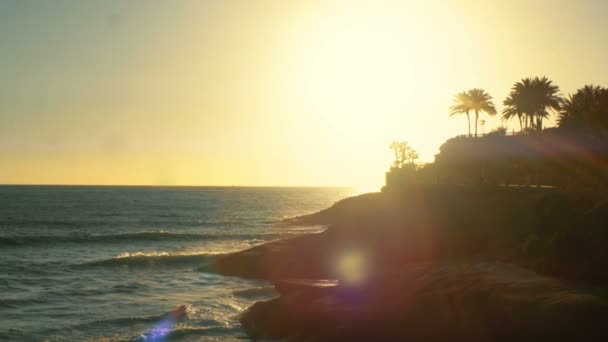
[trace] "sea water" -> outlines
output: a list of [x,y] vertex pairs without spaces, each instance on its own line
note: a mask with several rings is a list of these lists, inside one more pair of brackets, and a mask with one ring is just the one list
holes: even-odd
[[[238,321],[238,315],[256,301],[277,296],[270,284],[264,281],[222,276],[211,272],[207,264],[214,255],[245,249],[266,242],[299,234],[319,232],[324,227],[285,227],[278,224],[282,219],[314,212],[327,207],[340,199],[355,194],[352,189],[338,188],[146,187],[14,186],[0,186],[0,341],[153,341],[168,340],[185,341],[246,339]],[[186,305],[186,316],[180,319],[173,319],[165,313],[181,305]]]

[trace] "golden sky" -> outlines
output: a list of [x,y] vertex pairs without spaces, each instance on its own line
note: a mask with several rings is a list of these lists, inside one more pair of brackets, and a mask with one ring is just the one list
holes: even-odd
[[[466,131],[465,117],[447,118],[453,94],[475,87],[486,89],[496,100],[498,109],[512,84],[523,77],[547,75],[567,94],[588,83],[605,85],[608,78],[608,23],[608,1],[401,1],[381,0],[357,1],[211,0],[175,1],[15,1],[0,2],[0,183],[58,184],[239,185],[333,185],[379,187],[391,160],[390,141],[404,139],[420,152],[422,161],[431,161],[443,140]],[[486,132],[500,124],[500,119],[487,119]]]

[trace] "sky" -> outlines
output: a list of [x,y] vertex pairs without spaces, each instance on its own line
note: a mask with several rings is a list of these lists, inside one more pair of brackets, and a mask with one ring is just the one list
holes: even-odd
[[[499,111],[512,84],[524,77],[547,76],[557,84],[565,96],[586,84],[608,86],[608,23],[608,2],[600,0],[468,1],[325,0],[321,1],[250,0],[132,0],[47,1],[7,0],[0,2],[0,184],[200,185],[301,186],[347,186],[378,189],[391,162],[390,141],[405,140],[421,154],[420,162],[432,162],[442,143],[449,137],[467,132],[465,117],[447,117],[454,93],[473,88],[483,88],[493,96]],[[484,132],[503,124],[498,117],[486,118]]]

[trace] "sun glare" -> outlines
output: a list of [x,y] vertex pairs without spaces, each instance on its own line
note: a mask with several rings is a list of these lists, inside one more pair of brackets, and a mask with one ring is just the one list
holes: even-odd
[[[335,11],[331,9],[318,10],[304,20],[293,23],[288,41],[283,48],[283,70],[291,77],[284,84],[290,95],[289,106],[303,115],[302,120],[321,142],[309,147],[314,153],[328,144],[336,151],[340,151],[345,164],[358,165],[360,184],[377,189],[382,179],[383,169],[391,157],[387,147],[391,140],[407,137],[427,158],[435,153],[433,147],[427,148],[429,131],[425,130],[425,125],[433,125],[433,118],[421,114],[429,110],[429,103],[436,103],[431,92],[419,89],[437,89],[446,86],[442,83],[445,55],[437,51],[435,34],[422,28],[424,21],[413,16],[409,21],[385,8],[375,8],[376,13],[369,13],[370,7],[353,6]],[[361,160],[366,160],[368,165],[361,164]],[[386,158],[380,157],[385,150]],[[372,164],[384,166],[375,168]]]
[[[412,75],[404,58],[405,54],[390,39],[379,31],[365,30],[345,31],[323,35],[314,41],[314,45],[308,49],[310,55],[303,70],[302,89],[309,106],[310,113],[320,121],[333,128],[343,129],[351,134],[377,132],[388,122],[387,118],[398,116],[402,111],[403,94],[410,93],[412,86]],[[378,120],[378,115],[383,116],[383,120]]]

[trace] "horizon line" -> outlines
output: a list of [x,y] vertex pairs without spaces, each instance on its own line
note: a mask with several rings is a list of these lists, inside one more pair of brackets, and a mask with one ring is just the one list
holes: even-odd
[[172,187],[195,188],[195,187],[202,188],[356,188],[356,186],[334,185],[182,185],[165,185],[143,184],[65,184],[31,183],[0,183],[0,187],[21,186],[30,186],[53,187],[165,187],[169,188]]

